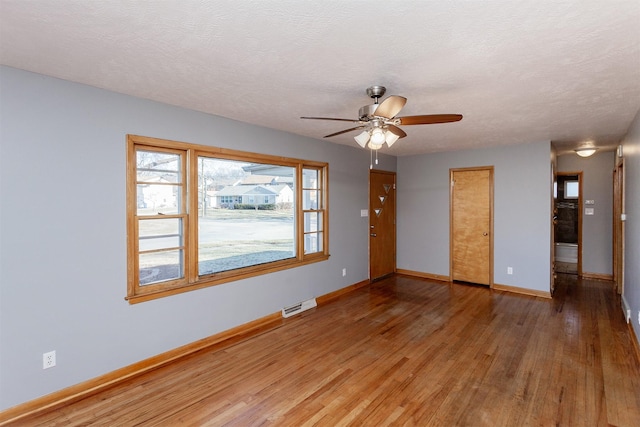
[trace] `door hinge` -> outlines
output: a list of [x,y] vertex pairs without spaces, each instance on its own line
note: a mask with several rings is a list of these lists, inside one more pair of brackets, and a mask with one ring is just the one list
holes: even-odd
[[393,186],[393,190],[396,190],[396,185],[394,182]]

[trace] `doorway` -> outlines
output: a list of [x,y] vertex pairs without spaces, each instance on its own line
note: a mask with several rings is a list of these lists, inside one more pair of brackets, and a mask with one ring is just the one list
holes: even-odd
[[369,242],[369,275],[371,282],[394,273],[396,269],[396,176],[394,172],[370,170],[369,205],[370,231]]
[[450,264],[451,280],[492,286],[493,280],[493,167],[481,167],[477,168],[450,169]]
[[554,271],[557,273],[572,274],[580,276],[582,272],[582,178],[582,172],[558,172],[556,181],[554,213],[555,213],[554,232]]

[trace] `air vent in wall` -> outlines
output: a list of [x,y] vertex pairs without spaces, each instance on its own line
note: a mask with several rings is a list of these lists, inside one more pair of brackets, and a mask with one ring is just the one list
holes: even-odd
[[282,317],[287,318],[299,313],[315,307],[317,306],[316,300],[317,299],[313,298],[282,309]]

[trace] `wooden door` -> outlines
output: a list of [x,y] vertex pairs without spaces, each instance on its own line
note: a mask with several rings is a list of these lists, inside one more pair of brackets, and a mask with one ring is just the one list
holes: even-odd
[[614,280],[618,294],[622,294],[624,290],[624,222],[621,217],[624,213],[624,165],[622,159],[613,171],[614,190],[613,223],[614,230],[613,241],[613,266]]
[[451,239],[450,260],[451,280],[460,281],[492,286],[492,221],[493,167],[485,168],[459,169],[451,169],[451,203],[450,207],[451,227]]
[[370,175],[369,203],[370,233],[369,241],[370,259],[370,280],[375,280],[394,273],[396,268],[396,238],[395,217],[396,213],[395,198],[395,173],[371,170]]
[[555,289],[555,284],[557,276],[556,271],[555,254],[556,228],[558,212],[556,204],[556,195],[553,188],[557,188],[556,161],[551,161],[551,181],[550,194],[552,210],[550,229],[551,234],[550,243],[550,262],[551,266],[550,277],[550,292],[553,296]]

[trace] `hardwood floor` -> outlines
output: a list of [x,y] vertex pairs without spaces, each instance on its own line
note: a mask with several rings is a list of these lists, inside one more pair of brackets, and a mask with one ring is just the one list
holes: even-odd
[[235,344],[204,351],[57,410],[23,421],[19,425],[198,426],[310,425],[333,426],[345,425],[486,426],[640,426],[640,370],[620,307],[620,303],[610,282],[578,280],[576,276],[560,274],[553,300],[518,295],[466,285],[449,285],[406,276],[394,276],[355,291],[333,302],[283,322],[281,326]]

